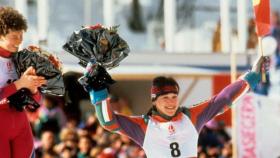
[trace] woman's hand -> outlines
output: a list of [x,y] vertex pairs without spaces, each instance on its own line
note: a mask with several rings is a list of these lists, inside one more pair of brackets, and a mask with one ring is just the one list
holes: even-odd
[[254,72],[258,74],[262,72],[267,72],[269,70],[270,64],[270,58],[267,56],[259,56],[255,61],[253,66],[252,68],[252,72]]
[[26,88],[30,90],[32,94],[38,93],[37,92],[39,87],[43,85],[47,83],[46,82],[45,78],[41,76],[37,76],[36,73],[35,69],[33,67],[29,67],[22,75],[19,80],[15,81],[14,83],[17,89],[18,90],[22,88]]

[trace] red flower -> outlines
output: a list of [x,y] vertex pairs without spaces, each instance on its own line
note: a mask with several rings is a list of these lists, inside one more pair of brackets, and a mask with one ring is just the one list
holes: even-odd
[[89,28],[93,30],[102,28],[102,25],[101,24],[97,24],[95,25],[89,26]]

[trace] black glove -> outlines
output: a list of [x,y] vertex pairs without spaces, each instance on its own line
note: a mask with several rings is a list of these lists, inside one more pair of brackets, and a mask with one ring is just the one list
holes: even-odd
[[259,74],[263,72],[265,73],[269,71],[270,66],[270,62],[271,62],[269,57],[267,56],[259,56],[254,62],[253,66],[251,71],[256,73]]
[[104,89],[108,88],[111,84],[115,83],[115,82],[108,73],[105,68],[104,68],[96,63],[93,63],[89,62],[87,68],[86,68],[87,70],[83,76],[78,80],[81,85],[88,91],[91,89],[95,91],[103,90]]
[[28,89],[24,88],[22,88],[12,95],[7,98],[9,100],[9,104],[11,108],[15,108],[18,111],[23,111],[24,107],[25,108],[30,111],[36,111],[36,109],[40,107],[40,103],[39,105],[32,97],[32,96],[31,92]]

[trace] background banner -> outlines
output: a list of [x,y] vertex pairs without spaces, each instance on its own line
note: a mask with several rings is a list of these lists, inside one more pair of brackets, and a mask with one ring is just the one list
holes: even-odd
[[236,132],[237,152],[238,158],[280,158],[280,100],[271,99],[264,96],[249,93],[240,99],[235,105],[236,114],[234,120],[236,124]]

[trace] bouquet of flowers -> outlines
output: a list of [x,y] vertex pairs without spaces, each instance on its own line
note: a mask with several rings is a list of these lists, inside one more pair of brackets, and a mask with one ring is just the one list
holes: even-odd
[[111,69],[119,65],[120,62],[127,56],[130,51],[128,44],[117,34],[117,30],[118,26],[115,26],[107,28],[99,24],[98,25],[85,27],[73,33],[65,44],[64,43],[63,49],[75,56],[80,60],[79,64],[84,67],[87,67],[87,71],[82,78],[79,79],[79,81],[85,88],[90,87],[95,90],[99,90],[107,87],[115,82],[107,72],[106,70]]
[[[28,67],[32,66],[36,71],[37,76],[43,76],[47,80],[47,84],[40,87],[39,89],[43,94],[50,95],[59,96],[63,96],[65,91],[64,84],[62,76],[61,67],[61,63],[56,57],[49,53],[37,47],[31,46],[29,48],[25,49],[13,54],[12,57],[18,76],[19,76],[26,71]],[[8,97],[9,103],[10,106],[15,108],[16,110],[21,111],[25,108],[30,111],[34,111],[40,106],[33,98],[31,93],[28,89],[24,88],[19,90],[14,94]]]

